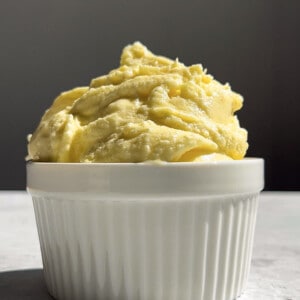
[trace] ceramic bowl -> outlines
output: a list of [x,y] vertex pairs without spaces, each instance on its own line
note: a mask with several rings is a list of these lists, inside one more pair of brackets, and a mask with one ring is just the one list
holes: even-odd
[[163,163],[159,164],[141,163],[47,163],[33,162],[27,164],[27,187],[33,201],[43,261],[45,281],[51,295],[59,300],[94,299],[119,300],[230,300],[240,296],[245,287],[249,271],[259,194],[263,187],[263,160],[254,158],[237,161],[186,163]]

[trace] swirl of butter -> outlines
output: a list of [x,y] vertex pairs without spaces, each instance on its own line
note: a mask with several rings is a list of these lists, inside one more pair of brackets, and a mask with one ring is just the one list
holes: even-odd
[[239,126],[238,118],[233,114],[242,107],[243,98],[232,90],[228,84],[223,85],[208,75],[201,65],[186,66],[178,61],[155,55],[139,42],[135,43],[124,48],[121,58],[120,67],[103,76],[93,79],[89,87],[80,87],[64,92],[57,97],[52,105],[45,113],[36,131],[29,137],[28,152],[28,159],[35,161],[54,162],[130,162],[163,161],[171,162],[240,159],[244,158],[247,148],[247,131]]

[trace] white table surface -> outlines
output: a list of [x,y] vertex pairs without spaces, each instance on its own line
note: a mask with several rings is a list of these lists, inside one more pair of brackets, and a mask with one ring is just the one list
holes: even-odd
[[[245,293],[238,300],[266,300],[271,299],[296,300],[300,299],[300,192],[264,192],[261,196],[256,229],[250,278]],[[44,283],[42,272],[42,264],[31,198],[23,191],[0,191],[0,300],[25,300],[29,299],[38,300],[52,299],[47,293]]]

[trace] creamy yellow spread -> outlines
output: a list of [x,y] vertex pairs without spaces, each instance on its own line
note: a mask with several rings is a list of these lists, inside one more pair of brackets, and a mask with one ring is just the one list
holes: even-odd
[[173,162],[184,161],[210,161],[243,158],[247,149],[247,131],[239,126],[238,118],[233,114],[242,107],[243,98],[232,90],[228,84],[223,85],[207,74],[200,64],[186,66],[178,61],[155,55],[140,43],[137,42],[124,48],[121,58],[120,67],[103,76],[93,79],[89,87],[80,87],[64,92],[57,97],[52,105],[45,113],[36,131],[29,137],[28,158],[35,161],[54,162],[130,162],[161,161]]

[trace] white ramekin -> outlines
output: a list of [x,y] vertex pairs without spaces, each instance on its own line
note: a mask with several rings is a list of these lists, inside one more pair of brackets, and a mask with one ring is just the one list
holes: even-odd
[[101,299],[114,300],[231,300],[240,295],[245,287],[249,271],[259,192],[263,189],[263,160],[254,158],[236,161],[189,163],[137,164],[131,163],[120,164],[42,163],[27,163],[27,186],[33,200],[42,254],[46,284],[51,295],[60,300],[82,299],[89,300]]

